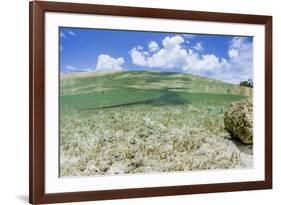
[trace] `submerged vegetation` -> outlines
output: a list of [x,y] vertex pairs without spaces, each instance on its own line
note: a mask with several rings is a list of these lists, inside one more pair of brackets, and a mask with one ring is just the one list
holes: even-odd
[[81,176],[113,174],[165,172],[212,169],[220,169],[252,167],[252,155],[241,151],[224,128],[224,114],[232,102],[240,101],[247,98],[252,99],[252,89],[202,77],[186,74],[137,71],[126,72],[69,74],[61,76],[60,89],[60,176]]

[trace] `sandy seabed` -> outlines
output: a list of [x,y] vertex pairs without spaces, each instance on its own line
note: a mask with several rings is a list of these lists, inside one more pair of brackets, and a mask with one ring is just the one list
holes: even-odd
[[189,104],[187,105],[170,105],[165,106],[143,105],[135,105],[103,109],[89,110],[75,113],[61,114],[60,131],[60,176],[84,176],[118,174],[167,172],[216,169],[250,168],[253,166],[252,145],[244,145],[232,139],[224,129],[223,118],[224,113],[220,111],[217,107],[195,107]]

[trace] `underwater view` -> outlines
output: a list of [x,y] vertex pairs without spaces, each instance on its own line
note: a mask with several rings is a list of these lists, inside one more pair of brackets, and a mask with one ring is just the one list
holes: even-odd
[[253,92],[252,71],[252,37],[221,36],[217,35],[185,34],[104,30],[61,27],[59,32],[60,40],[60,94],[59,98],[60,114],[59,146],[60,170],[60,177],[170,172],[201,170],[253,168],[253,162],[253,107],[252,98]]

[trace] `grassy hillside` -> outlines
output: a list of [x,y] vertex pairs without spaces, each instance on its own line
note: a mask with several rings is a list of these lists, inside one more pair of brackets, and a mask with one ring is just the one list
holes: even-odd
[[61,76],[60,87],[60,176],[79,176],[157,172],[186,171],[192,170],[242,168],[252,166],[252,156],[241,152],[225,130],[223,121],[224,113],[231,102],[242,100],[252,96],[251,88],[242,87],[207,78],[186,74],[138,71],[128,72],[100,73],[74,73]]

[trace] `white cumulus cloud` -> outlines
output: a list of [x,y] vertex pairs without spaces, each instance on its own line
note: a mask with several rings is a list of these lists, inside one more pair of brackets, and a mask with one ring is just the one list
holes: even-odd
[[204,50],[203,46],[203,42],[197,42],[193,47],[195,50],[200,51],[200,52]]
[[239,55],[233,56],[231,57],[235,57],[232,59],[237,61],[235,62],[242,62],[243,64],[246,63],[252,63],[253,53],[253,49],[252,42],[249,42],[247,37],[234,37],[231,41],[229,48],[231,52],[231,50],[236,50]]
[[158,45],[157,51],[149,49],[146,52],[141,46],[136,46],[129,51],[133,64],[153,69],[154,68],[164,70],[175,69],[179,71],[202,75],[233,83],[238,83],[241,81],[252,77],[252,42],[246,37],[233,37],[228,47],[228,53],[229,59],[223,58],[211,53],[207,54],[202,53],[204,50],[203,42],[198,42],[192,45],[188,43],[188,48],[185,40],[182,36],[177,35],[173,36],[167,36],[162,41],[162,46]]
[[230,49],[228,52],[229,57],[231,58],[235,58],[239,56],[239,51],[234,49]]
[[228,82],[233,83],[238,83],[245,80],[252,79],[253,75],[253,48],[252,41],[249,41],[249,37],[234,37],[231,41],[228,48],[228,52],[229,60],[228,59],[229,66],[225,68],[223,72],[222,71],[218,71],[213,74],[214,78]]
[[148,48],[150,52],[155,52],[159,50],[159,45],[154,41],[150,41],[148,45]]
[[124,69],[122,66],[125,62],[125,61],[122,57],[114,58],[108,55],[104,54],[100,54],[98,57],[98,60],[95,71],[120,71]]
[[253,75],[253,47],[252,42],[248,40],[250,39],[247,37],[234,37],[231,41],[229,47],[229,52],[228,50],[229,58],[230,56],[229,62],[231,66],[230,72],[226,75],[225,81],[232,82],[236,82],[243,81],[248,79],[252,79]]
[[220,69],[222,69],[229,66],[229,64],[226,59],[217,57],[213,54],[208,54],[200,56],[202,57],[197,56],[199,55],[193,54],[190,59],[187,63],[187,66],[182,68],[184,71],[188,71],[190,70],[191,72],[198,73],[209,71],[214,71]]
[[[191,48],[185,49],[182,45],[185,41],[181,36],[177,35],[172,37],[168,36],[162,40],[162,48],[159,48],[157,52],[150,52],[148,55],[145,51],[141,50],[136,47],[129,52],[132,58],[132,62],[136,65],[141,66],[145,66],[151,68],[160,68],[164,70],[167,69],[177,69],[181,70],[185,72],[189,71],[193,71],[194,73],[198,73],[215,69],[221,68],[227,64],[227,61],[216,56],[212,54],[201,55]],[[196,46],[201,46],[200,50],[204,50],[203,49],[202,43],[198,43],[200,44]]]
[[141,50],[142,49],[138,49],[138,47],[133,48],[130,52],[129,52],[131,56],[133,64],[141,66],[147,66],[147,63],[145,55]]
[[180,43],[181,45],[184,41],[184,39],[180,36],[177,35],[173,37],[169,37],[169,36],[164,38],[164,40],[162,42],[164,48],[167,49],[179,48],[180,47]]

